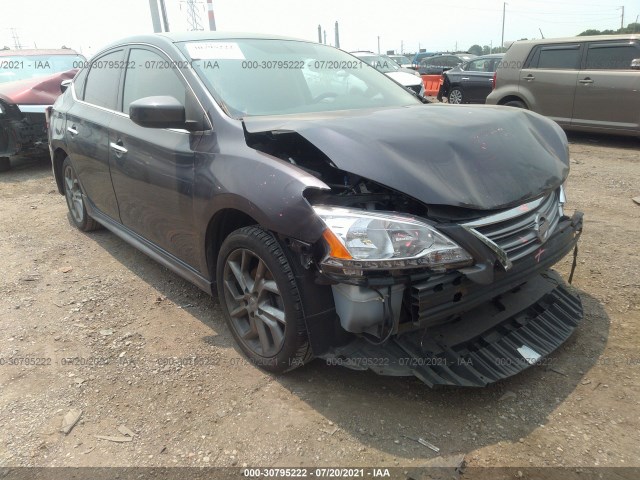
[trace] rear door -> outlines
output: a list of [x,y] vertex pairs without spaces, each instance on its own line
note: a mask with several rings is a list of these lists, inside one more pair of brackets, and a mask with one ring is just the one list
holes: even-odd
[[169,59],[153,47],[135,46],[130,49],[124,78],[120,108],[122,112],[111,124],[109,141],[111,174],[120,209],[121,222],[132,231],[191,266],[198,266],[196,231],[194,227],[193,209],[195,153],[194,149],[197,139],[185,130],[146,128],[138,125],[131,121],[128,114],[130,102],[146,97],[166,95],[174,97],[185,106],[188,88],[184,79]]
[[66,115],[66,136],[68,151],[84,192],[96,208],[113,219],[119,222],[119,210],[110,176],[109,159],[109,126],[116,112],[116,107],[124,49],[116,49],[92,60],[86,79],[82,76],[74,86],[75,100]]
[[609,41],[607,42],[591,42],[587,44],[583,67],[578,76],[572,121],[572,125],[584,127],[607,128],[639,132],[640,127],[640,70],[631,69],[632,60],[640,58],[640,45],[638,41]]
[[582,43],[567,43],[565,44],[551,44],[537,45],[520,73],[519,89],[533,111],[549,117],[559,123],[568,125],[571,121],[577,79],[581,60]]
[[465,101],[476,103],[484,103],[488,94],[492,91],[492,86],[493,74],[492,67],[495,63],[495,59],[477,59],[469,62],[464,66],[464,70],[461,79],[461,83],[465,97]]

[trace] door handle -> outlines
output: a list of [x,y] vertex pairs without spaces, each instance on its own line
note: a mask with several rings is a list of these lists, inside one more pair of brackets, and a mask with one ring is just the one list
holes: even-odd
[[587,78],[580,80],[579,81],[578,79],[579,83],[586,84],[590,84],[594,83],[594,81],[588,77]]
[[121,140],[119,140],[115,143],[110,141],[110,148],[113,149],[117,157],[121,158],[120,157],[128,152],[128,151],[123,145]]
[[530,74],[525,77],[524,76],[524,80],[531,81],[535,79],[535,76],[534,76]]
[[467,77],[462,77],[461,80],[468,80],[471,78]]
[[67,131],[73,136],[77,135],[78,133],[78,132],[75,125],[70,126],[72,127],[67,127]]

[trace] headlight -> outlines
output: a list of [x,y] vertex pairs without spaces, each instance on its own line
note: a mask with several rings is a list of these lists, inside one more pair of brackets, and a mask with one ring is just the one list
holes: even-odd
[[323,236],[330,249],[329,256],[321,263],[325,265],[350,269],[393,269],[425,267],[440,270],[469,265],[474,261],[466,251],[432,227],[415,217],[328,206],[313,206],[315,211],[328,227]]

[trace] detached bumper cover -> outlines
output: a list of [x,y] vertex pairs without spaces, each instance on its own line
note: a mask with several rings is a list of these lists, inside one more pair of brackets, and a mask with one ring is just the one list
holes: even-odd
[[[429,386],[446,385],[481,387],[516,374],[535,364],[540,359],[550,354],[569,338],[584,316],[580,298],[570,292],[559,275],[548,268],[559,260],[576,245],[582,226],[580,213],[563,225],[546,245],[549,254],[544,258],[523,258],[510,274],[498,279],[494,285],[484,286],[466,302],[446,309],[427,309],[427,318],[432,315],[438,319],[456,313],[454,320],[398,335],[382,346],[375,346],[360,338],[346,345],[333,349],[321,356],[329,363],[359,370],[370,369],[378,374],[397,376],[416,376]],[[421,317],[417,323],[424,324],[426,317]]]

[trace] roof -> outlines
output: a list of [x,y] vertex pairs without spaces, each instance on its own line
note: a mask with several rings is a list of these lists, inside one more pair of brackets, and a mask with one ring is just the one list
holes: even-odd
[[575,42],[594,41],[628,40],[636,40],[640,41],[640,34],[620,34],[618,35],[606,35],[584,36],[557,38],[552,38],[532,40],[525,40],[514,42],[514,44],[522,45],[527,44],[536,44],[534,45],[542,44],[565,43]]
[[62,48],[64,49],[19,49],[15,50],[7,49],[0,49],[0,57],[7,56],[28,56],[51,55],[81,55],[73,49]]

